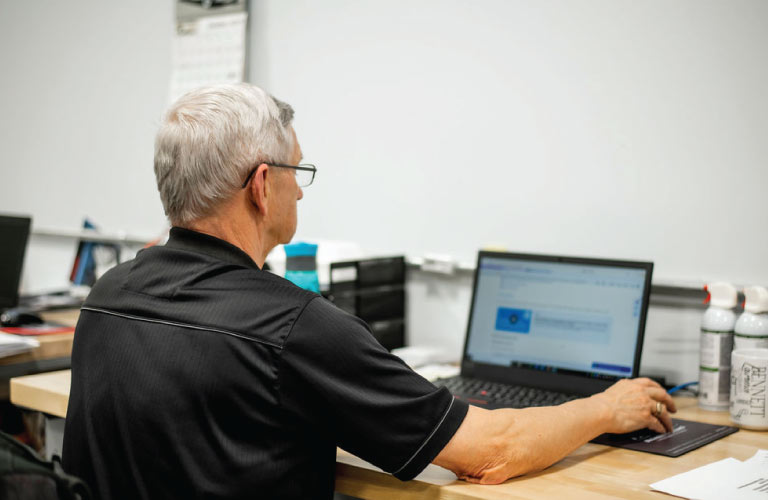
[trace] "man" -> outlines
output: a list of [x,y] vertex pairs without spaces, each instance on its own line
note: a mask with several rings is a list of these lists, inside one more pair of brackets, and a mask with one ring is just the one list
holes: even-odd
[[366,325],[318,296],[261,269],[270,250],[291,240],[296,228],[296,205],[315,174],[313,166],[299,166],[302,155],[292,124],[293,109],[251,84],[210,86],[185,95],[169,109],[156,138],[155,173],[165,211],[173,225],[168,244],[141,251],[134,260],[115,267],[98,281],[81,311],[72,358],[72,384],[63,452],[65,469],[84,478],[101,498],[331,498],[337,445],[408,481],[432,461],[471,482],[493,483],[548,466],[602,432],[626,432],[645,427],[662,431],[672,423],[663,406],[674,412],[674,403],[661,387],[646,379],[619,382],[604,393],[554,407],[491,411],[468,406],[419,376],[375,342]]

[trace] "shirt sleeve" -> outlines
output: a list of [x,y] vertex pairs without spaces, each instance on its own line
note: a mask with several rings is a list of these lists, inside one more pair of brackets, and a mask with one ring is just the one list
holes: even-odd
[[296,321],[283,346],[280,365],[280,398],[284,408],[325,431],[332,432],[338,446],[391,473],[401,480],[411,480],[432,461],[453,436],[467,413],[467,404],[453,398],[446,388],[438,388],[412,370],[401,360],[384,349],[375,339],[363,321],[339,309],[325,299],[317,298],[309,303]]

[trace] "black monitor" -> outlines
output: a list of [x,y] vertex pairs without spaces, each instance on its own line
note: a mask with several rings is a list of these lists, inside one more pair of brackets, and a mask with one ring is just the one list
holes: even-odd
[[0,215],[0,310],[17,306],[19,297],[19,287],[27,242],[30,231],[31,217],[10,216]]

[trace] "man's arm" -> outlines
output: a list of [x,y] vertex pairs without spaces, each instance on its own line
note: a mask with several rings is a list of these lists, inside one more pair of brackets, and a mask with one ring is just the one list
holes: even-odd
[[649,379],[622,380],[603,392],[587,398],[573,401],[554,407],[488,410],[471,406],[461,426],[433,462],[456,473],[459,478],[475,483],[496,484],[528,472],[544,469],[595,437],[605,432],[624,433],[647,427],[658,432],[665,432],[673,427],[667,410],[659,417],[654,416],[657,401],[664,403],[670,412],[677,411],[673,401],[663,388]]

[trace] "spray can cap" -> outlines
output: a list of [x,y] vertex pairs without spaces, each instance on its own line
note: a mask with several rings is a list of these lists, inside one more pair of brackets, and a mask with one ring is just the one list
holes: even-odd
[[735,287],[728,283],[722,282],[715,282],[705,286],[704,290],[709,293],[705,302],[709,302],[711,306],[726,309],[730,309],[735,307],[737,303],[737,291]]
[[752,286],[744,288],[745,303],[744,308],[745,312],[760,313],[768,311],[768,290],[761,286]]

